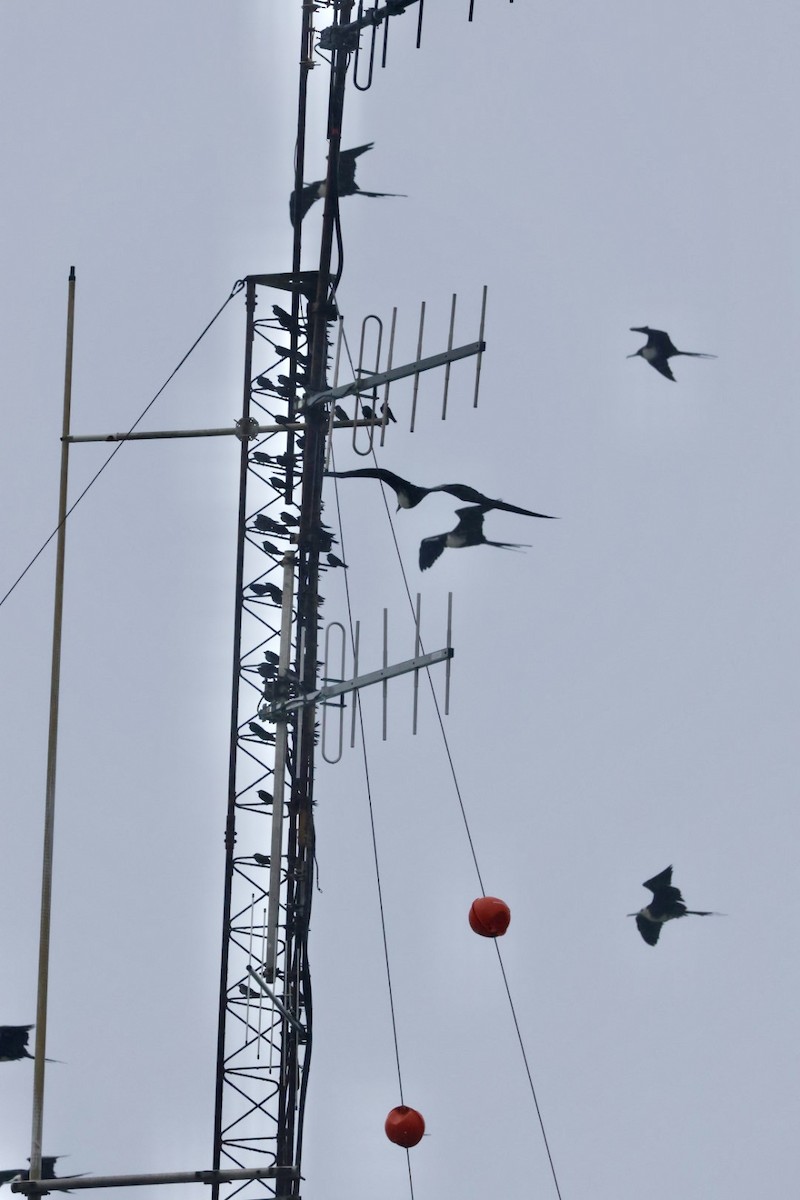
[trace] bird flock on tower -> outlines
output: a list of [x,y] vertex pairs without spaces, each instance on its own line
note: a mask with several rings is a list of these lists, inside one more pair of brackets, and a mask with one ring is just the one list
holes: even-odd
[[[496,511],[552,521],[552,516],[489,497],[468,484],[453,483],[422,487],[386,469],[377,467],[325,473],[336,479],[375,479],[395,492],[398,510],[415,508],[431,494],[443,493],[465,503],[455,511],[458,523],[450,530],[424,537],[419,547],[419,567],[423,572],[439,560],[445,550],[485,545],[513,550],[521,549],[528,544],[491,540],[484,535],[485,514]],[[647,945],[656,946],[664,923],[690,915],[721,915],[708,910],[688,910],[679,889],[672,885],[672,865],[642,884],[652,893],[652,900],[634,915],[639,932]],[[641,357],[665,378],[676,381],[668,361],[677,356],[715,358],[711,354],[677,350],[668,333],[645,325],[630,329],[647,336],[646,344],[629,357]],[[375,145],[370,142],[338,154],[337,197],[357,195],[373,198],[395,197],[403,194],[361,190],[355,179],[357,160]],[[27,1049],[32,1025],[0,1025],[0,1062],[7,1063],[34,1058]],[[302,221],[316,201],[326,196],[326,179],[306,184],[290,197],[290,217],[293,227]],[[254,386],[284,400],[292,399],[308,378],[295,370],[294,380],[280,373],[274,381],[264,374],[257,376]],[[299,524],[296,516],[284,511],[279,522],[260,512],[253,520],[252,532],[286,537],[290,527]],[[336,539],[324,525],[317,533],[318,548],[327,555],[328,567],[347,567],[331,549]],[[283,592],[271,583],[251,583],[252,593],[281,604]],[[367,420],[395,423],[395,417],[385,404],[378,413],[370,405],[361,405],[362,416]],[[9,1181],[29,1179],[28,1167],[0,1170],[0,1186]],[[278,324],[283,330],[295,331],[296,325],[289,313],[275,304],[272,309]],[[259,465],[288,466],[284,456],[272,456],[256,451],[251,458]],[[42,1156],[41,1179],[55,1179],[55,1165],[59,1156]],[[267,684],[276,669],[277,657],[267,650],[262,671]],[[295,367],[308,368],[308,355],[295,353]],[[333,414],[338,421],[351,423],[348,414],[337,405]],[[287,347],[275,346],[277,357],[285,361],[292,353]],[[269,857],[253,853],[254,864],[268,867]],[[271,793],[260,791],[257,796],[266,804],[272,803]],[[250,728],[266,741],[270,735],[253,724]],[[278,547],[265,540],[264,549],[278,554]],[[243,994],[259,995],[250,989],[239,987]],[[301,449],[303,438],[297,437],[294,445]]]

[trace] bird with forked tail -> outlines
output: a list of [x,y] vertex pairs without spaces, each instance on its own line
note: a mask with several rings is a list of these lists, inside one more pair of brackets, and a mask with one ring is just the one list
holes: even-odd
[[716,355],[696,352],[687,352],[678,350],[674,345],[666,332],[646,327],[630,327],[632,331],[646,334],[648,338],[646,344],[628,358],[640,356],[669,380],[676,381],[667,359],[676,356],[686,356],[706,358],[716,358]]
[[652,901],[637,913],[627,914],[635,917],[638,930],[647,945],[655,946],[658,941],[662,926],[667,921],[690,915],[724,915],[710,911],[688,910],[684,902],[680,890],[672,885],[672,865],[658,875],[646,881],[642,885],[653,893]]
[[487,510],[486,506],[470,506],[455,511],[460,520],[454,529],[445,533],[428,537],[421,541],[419,553],[419,566],[421,570],[426,570],[440,557],[445,548],[462,548],[484,544],[496,547],[516,550],[528,546],[523,544],[492,541],[486,538],[483,533],[484,514]]
[[444,492],[470,504],[477,505],[484,511],[495,509],[545,519],[558,519],[553,517],[489,498],[470,486],[458,484],[446,484],[428,488],[418,486],[383,468],[364,468],[340,472],[325,472],[332,478],[375,478],[386,484],[395,491],[398,503],[398,509],[410,509],[415,507],[428,495],[438,492]]
[[[337,189],[339,197],[358,194],[373,198],[396,197],[404,195],[393,193],[381,193],[361,190],[355,180],[356,158],[373,148],[374,143],[368,143],[349,150],[339,152],[337,179]],[[290,217],[293,227],[302,220],[315,201],[325,197],[327,188],[327,179],[303,185],[298,198],[296,192],[292,192],[290,199]]]

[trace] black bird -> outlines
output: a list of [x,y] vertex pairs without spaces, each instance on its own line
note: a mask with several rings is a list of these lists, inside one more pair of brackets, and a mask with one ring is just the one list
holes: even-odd
[[[55,1164],[60,1156],[42,1156],[41,1163],[41,1180],[49,1180],[60,1178],[78,1178],[83,1177],[78,1175],[62,1177],[55,1176]],[[0,1188],[4,1183],[17,1180],[24,1181],[29,1180],[29,1169],[17,1169],[0,1171]]]
[[642,885],[653,893],[653,900],[638,913],[627,915],[635,916],[637,927],[642,937],[648,945],[655,946],[660,934],[662,925],[669,920],[680,918],[686,915],[721,915],[710,911],[688,910],[683,900],[680,890],[671,884],[673,867],[669,866],[658,875],[646,881]]
[[253,520],[253,528],[260,532],[269,533],[286,536],[286,531],[285,527],[264,513],[257,513]]
[[370,405],[362,404],[361,407],[362,417],[367,420],[377,420],[378,417],[374,409]]
[[[281,346],[276,346],[274,347],[276,355],[283,359],[289,359],[291,356],[291,349]],[[295,357],[299,365],[304,366],[308,366],[309,359],[306,355],[296,352]]]
[[387,422],[396,423],[396,419],[392,411],[387,402],[384,401],[381,407],[381,416],[386,418]]
[[707,358],[716,358],[716,355],[694,352],[685,352],[677,349],[666,332],[645,327],[630,327],[632,331],[647,334],[648,342],[636,352],[628,357],[642,356],[647,362],[668,379],[676,381],[668,362],[669,358],[680,355]]
[[252,856],[254,860],[258,865],[263,866],[270,866],[270,857],[256,852]]
[[[34,1055],[30,1054],[27,1048],[29,1040],[29,1032],[34,1026],[30,1024],[21,1026],[5,1025],[0,1026],[0,1062],[18,1061],[24,1058],[34,1059]],[[46,1059],[47,1062],[58,1062],[60,1060]]]
[[471,504],[480,505],[483,510],[497,509],[544,519],[558,519],[549,516],[506,503],[500,500],[490,499],[468,485],[448,484],[427,488],[416,485],[385,469],[379,468],[364,468],[341,472],[325,472],[333,478],[377,478],[393,489],[397,496],[398,508],[410,509],[416,507],[427,495],[437,492],[445,492]]
[[336,420],[341,421],[349,422],[351,419],[346,411],[340,406],[336,405],[334,409],[334,416]]
[[303,335],[305,331],[302,322],[294,322],[289,312],[277,305],[272,305],[272,311],[279,324],[286,330],[291,332],[296,327]]
[[483,534],[483,523],[486,506],[475,506],[456,510],[459,521],[456,527],[451,531],[423,539],[420,546],[419,557],[420,570],[428,569],[440,556],[445,548],[460,548],[484,544],[502,548],[518,549],[527,544],[508,543],[488,540]]
[[327,563],[333,568],[341,567],[347,570],[347,564],[341,560],[338,556],[333,553],[327,553]]
[[29,1033],[33,1025],[14,1026],[4,1025],[0,1027],[0,1061],[17,1061],[23,1058],[33,1058],[26,1048],[29,1040]]
[[[338,193],[339,197],[357,194],[374,198],[403,195],[403,194],[362,191],[355,182],[356,160],[360,155],[370,150],[375,143],[368,143],[339,153],[338,172]],[[301,221],[315,201],[324,197],[326,193],[327,180],[319,180],[303,186],[297,203],[296,194],[293,190],[290,199],[290,217],[293,227],[299,219]]]

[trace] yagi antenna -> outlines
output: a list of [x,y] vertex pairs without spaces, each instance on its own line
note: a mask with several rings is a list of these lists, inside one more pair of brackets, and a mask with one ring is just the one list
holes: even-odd
[[[391,383],[410,377],[414,379],[408,431],[415,432],[420,376],[426,372],[441,367],[445,368],[442,398],[442,420],[446,420],[452,364],[464,358],[475,357],[475,378],[473,392],[473,408],[477,406],[483,352],[486,348],[484,337],[488,289],[485,285],[482,293],[478,341],[454,346],[457,303],[457,294],[452,294],[447,349],[437,354],[422,357],[423,336],[426,318],[426,302],[421,302],[415,356],[411,362],[394,366],[397,324],[397,310],[393,308],[386,369],[379,370],[384,324],[376,314],[370,314],[362,320],[358,365],[354,370],[355,378],[348,383],[338,384],[340,350],[337,344],[336,369],[333,386],[317,392],[308,392],[300,405],[301,412],[320,404],[330,403],[333,414],[329,423],[329,432],[338,425],[359,426],[363,424],[371,427],[367,450],[359,449],[353,427],[353,449],[362,456],[371,452],[374,438],[374,428],[380,425],[382,445],[387,425],[395,419],[389,408],[389,391]],[[368,325],[373,322],[376,326],[374,367],[369,374],[364,364]],[[384,388],[381,409],[375,409],[380,388]],[[353,397],[352,406],[339,403]],[[373,401],[365,405],[362,400]]]
[[[373,684],[381,684],[382,700],[382,741],[388,738],[388,688],[390,679],[413,672],[412,733],[417,734],[419,672],[439,663],[445,663],[445,683],[444,714],[449,715],[451,663],[454,653],[452,642],[452,593],[448,593],[445,647],[428,653],[424,652],[421,631],[421,596],[417,594],[415,607],[413,657],[396,663],[389,662],[388,610],[384,608],[382,618],[382,651],[380,668],[363,674],[359,673],[360,622],[356,622],[353,637],[353,674],[346,678],[346,632],[341,622],[333,621],[326,625],[322,671],[322,686],[311,693],[284,697],[276,694],[272,689],[267,689],[265,701],[258,710],[258,717],[261,722],[275,723],[277,730],[284,728],[292,713],[313,704],[322,706],[321,731],[321,751],[323,759],[331,765],[339,762],[343,754],[345,696]],[[273,811],[273,832],[277,835],[273,845],[273,856],[277,848],[281,817]],[[355,747],[356,723],[356,706],[354,702],[351,720],[350,747]],[[334,730],[330,729],[331,711],[336,714]]]

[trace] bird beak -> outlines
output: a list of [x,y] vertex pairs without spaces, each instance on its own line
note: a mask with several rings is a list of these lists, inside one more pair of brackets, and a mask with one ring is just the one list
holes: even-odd
[[629,358],[638,356],[638,351],[630,355],[626,356],[626,358]]

